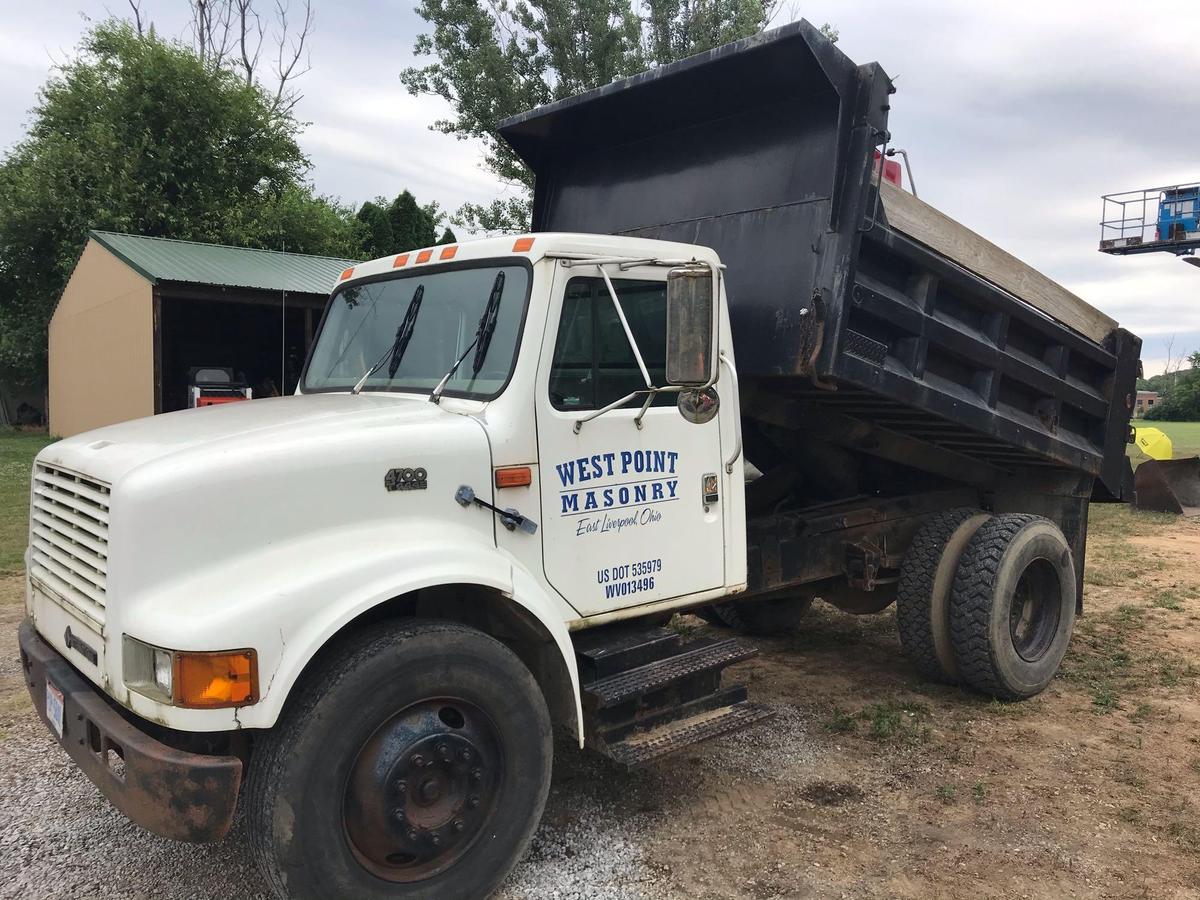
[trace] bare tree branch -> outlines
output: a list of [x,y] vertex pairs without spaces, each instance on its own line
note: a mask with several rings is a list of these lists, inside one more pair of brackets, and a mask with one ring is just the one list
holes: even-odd
[[[260,63],[270,24],[255,6],[261,0],[187,0],[191,13],[190,32],[198,57],[215,67],[227,67],[239,73],[248,83],[262,85],[263,73]],[[315,18],[311,0],[300,0],[296,11],[303,16],[293,17],[293,0],[274,0],[274,25],[270,39],[274,46],[273,70],[266,78],[275,82],[268,89],[275,110],[290,111],[302,97],[294,88],[294,82],[311,69],[308,45],[313,30]],[[142,34],[141,0],[127,0],[133,9],[136,28]]]
[[265,34],[265,27],[260,16],[253,8],[253,0],[235,0],[237,7],[241,63],[247,82],[253,82]]
[[141,4],[140,0],[128,0],[128,2],[133,14],[134,24],[139,37],[144,36],[145,32],[141,9],[140,8]]
[[[310,0],[303,0],[303,21],[298,32],[289,37],[289,22],[290,2],[286,0],[276,0],[276,14],[279,27],[277,46],[276,68],[277,84],[274,100],[276,108],[291,110],[302,97],[289,87],[290,82],[311,70],[310,56],[305,49],[314,24],[314,15]],[[302,57],[304,61],[301,68],[297,69]]]

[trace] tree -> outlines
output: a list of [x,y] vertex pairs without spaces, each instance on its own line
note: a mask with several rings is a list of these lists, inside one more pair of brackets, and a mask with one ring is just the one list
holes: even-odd
[[[433,28],[416,39],[415,54],[434,58],[429,64],[405,69],[400,77],[411,94],[435,94],[451,104],[453,117],[433,122],[432,129],[463,139],[477,139],[484,144],[484,164],[506,187],[510,194],[485,205],[465,204],[451,221],[481,231],[519,231],[529,228],[532,175],[496,133],[497,124],[508,116],[761,31],[769,22],[779,0],[612,0],[421,0],[416,10]],[[825,26],[826,34],[836,40],[836,32]]]
[[268,92],[225,68],[216,67],[179,42],[160,39],[151,28],[139,34],[134,24],[109,21],[87,33],[77,56],[57,69],[40,91],[28,133],[0,164],[0,378],[28,384],[41,384],[45,376],[45,328],[90,228],[344,256],[356,255],[361,228],[346,208],[314,195],[304,180],[310,164],[296,142],[298,123]]
[[365,201],[356,214],[356,218],[363,225],[362,240],[363,256],[367,258],[377,258],[397,251],[397,245],[393,232],[387,201],[382,197],[377,197],[372,201]]
[[405,190],[393,200],[388,210],[392,233],[395,244],[390,252],[415,249],[432,246],[437,243],[438,233],[437,228],[445,216],[436,202],[420,206],[411,192]]
[[446,227],[437,242],[438,245],[452,244],[457,242],[457,239],[450,227]]
[[[314,19],[311,0],[298,0],[298,8],[294,11],[290,0],[275,0],[272,10],[264,16],[255,0],[187,0],[191,15],[190,26],[187,33],[199,58],[215,68],[225,68],[238,73],[249,83],[261,85],[270,94],[274,106],[291,110],[302,97],[294,88],[294,82],[311,68],[307,45],[313,31]],[[128,0],[132,15],[132,23],[139,37],[154,29],[153,22],[144,20],[140,0]],[[264,47],[268,50],[267,61],[263,61]]]

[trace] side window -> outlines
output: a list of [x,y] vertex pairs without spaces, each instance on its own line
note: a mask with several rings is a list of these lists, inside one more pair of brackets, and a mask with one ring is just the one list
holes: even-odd
[[[600,408],[645,386],[635,357],[603,280],[593,277],[571,279],[566,288],[550,376],[550,397],[554,408],[562,410],[587,410]],[[661,387],[665,382],[666,283],[614,279],[613,284],[653,383]],[[674,402],[674,395],[662,395],[654,405],[669,405]],[[639,405],[642,400],[634,399],[627,406]]]

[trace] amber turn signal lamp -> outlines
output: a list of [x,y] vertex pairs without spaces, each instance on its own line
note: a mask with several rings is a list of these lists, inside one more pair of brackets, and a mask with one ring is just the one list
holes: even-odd
[[416,261],[417,264],[428,262],[432,256],[432,249],[426,249],[421,251],[417,254]]
[[458,249],[456,245],[451,245],[443,248],[440,253],[440,260],[448,260],[454,258]]
[[339,277],[339,281],[343,281],[349,279],[353,274],[354,269],[352,267],[344,270]]
[[534,237],[523,237],[517,239],[514,243],[513,248],[513,252],[526,252],[532,249],[534,242]]
[[175,705],[187,708],[222,708],[244,706],[258,701],[258,677],[256,652],[252,649],[216,652],[178,652],[175,657]]
[[397,268],[405,266],[409,259],[409,254],[405,253],[397,256],[393,263],[393,268]]
[[531,485],[532,477],[530,467],[526,466],[500,468],[495,470],[495,484],[497,488],[518,487]]

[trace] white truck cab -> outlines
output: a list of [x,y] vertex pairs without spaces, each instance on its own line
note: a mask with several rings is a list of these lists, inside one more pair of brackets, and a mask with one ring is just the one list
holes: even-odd
[[[81,731],[76,757],[119,806],[147,827],[183,839],[213,839],[228,829],[243,764],[313,684],[323,657],[377,632],[381,622],[454,622],[508,643],[486,645],[526,667],[544,719],[522,735],[548,754],[548,723],[556,720],[583,746],[587,732],[572,630],[710,602],[745,589],[744,483],[736,377],[719,258],[709,249],[666,242],[571,233],[484,239],[391,256],[346,269],[334,290],[296,396],[183,411],[112,426],[52,444],[37,457],[33,479],[28,576],[27,666],[41,659],[49,724],[62,738]],[[466,822],[433,814],[427,825],[372,861],[375,869],[411,870],[427,832],[450,845]],[[496,734],[468,737],[444,722],[432,732],[459,736],[458,754],[500,762],[507,753]],[[432,790],[458,810],[472,798],[452,771]],[[72,713],[86,694],[78,675],[99,689],[115,712]],[[760,717],[735,698],[727,726],[709,725],[705,737]],[[193,786],[183,793],[191,813],[179,817],[180,791],[162,789],[162,769]],[[217,779],[184,750],[220,748]],[[691,338],[668,352],[668,323]],[[723,646],[710,671],[745,654]],[[470,719],[470,712],[448,706],[439,710],[452,723]],[[525,816],[516,836],[522,845],[535,819]],[[130,724],[153,723],[145,735],[130,738]],[[526,799],[540,810],[543,784]],[[481,720],[497,715],[474,700]]]

